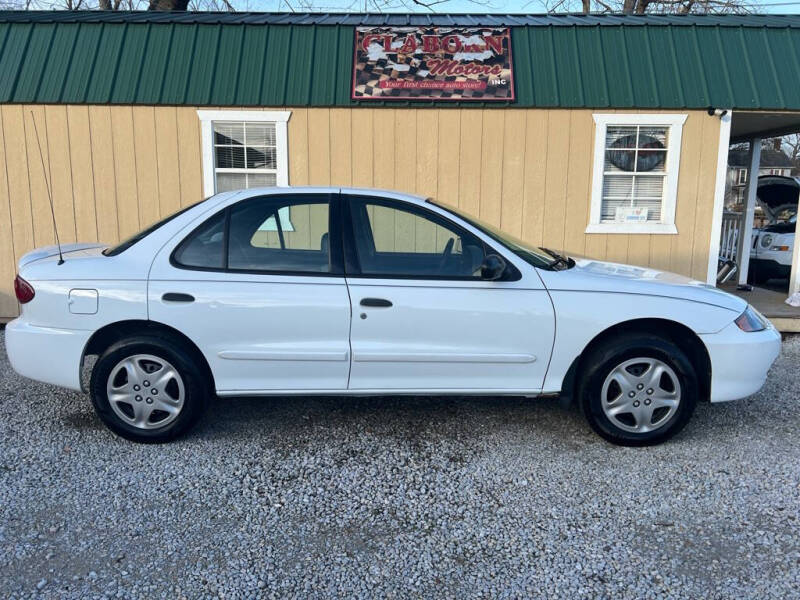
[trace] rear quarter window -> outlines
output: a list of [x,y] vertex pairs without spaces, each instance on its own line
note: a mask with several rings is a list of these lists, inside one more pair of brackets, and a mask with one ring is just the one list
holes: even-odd
[[205,269],[222,269],[225,265],[224,251],[225,247],[225,211],[222,211],[205,222],[189,235],[177,248],[173,256],[174,262],[180,266]]

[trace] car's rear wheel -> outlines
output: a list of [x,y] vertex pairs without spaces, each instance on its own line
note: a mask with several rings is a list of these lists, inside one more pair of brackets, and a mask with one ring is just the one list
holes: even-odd
[[608,441],[616,444],[630,446],[654,445],[669,439],[683,429],[693,413],[699,393],[696,373],[685,352],[670,340],[641,334],[624,334],[607,340],[592,351],[585,359],[578,386],[578,392],[583,411],[593,429]]
[[206,382],[201,369],[179,343],[167,337],[136,336],[115,343],[102,354],[93,369],[90,387],[92,402],[99,417],[112,431],[129,440],[153,443],[169,441],[186,432],[201,416],[206,403]]

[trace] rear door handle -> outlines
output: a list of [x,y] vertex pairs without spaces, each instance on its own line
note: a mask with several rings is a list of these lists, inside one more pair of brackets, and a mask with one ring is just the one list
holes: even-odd
[[366,307],[392,307],[392,302],[388,300],[379,298],[364,298],[360,301],[360,305]]
[[194,302],[195,298],[191,294],[169,292],[162,295],[162,300],[167,302],[188,303]]

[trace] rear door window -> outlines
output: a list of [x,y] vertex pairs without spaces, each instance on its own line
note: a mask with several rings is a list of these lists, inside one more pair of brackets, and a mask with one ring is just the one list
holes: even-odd
[[[295,195],[277,196],[272,195],[241,201],[214,215],[189,234],[177,247],[172,256],[172,264],[189,269],[258,272],[284,274],[328,274],[333,272],[330,236],[331,204],[327,195]],[[341,274],[341,264],[334,270]]]
[[228,237],[228,269],[235,270],[296,273],[331,273],[329,224],[330,218],[330,206],[327,196],[304,196],[282,197],[270,196],[243,201],[230,209]]

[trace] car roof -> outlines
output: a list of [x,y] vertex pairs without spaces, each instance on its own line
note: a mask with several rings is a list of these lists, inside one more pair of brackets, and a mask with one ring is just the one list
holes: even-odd
[[257,196],[279,194],[298,194],[321,193],[327,194],[336,193],[352,195],[377,196],[405,201],[416,204],[427,202],[425,197],[392,190],[373,188],[344,187],[332,186],[287,186],[285,187],[266,187],[250,188],[240,191],[237,199],[242,199]]

